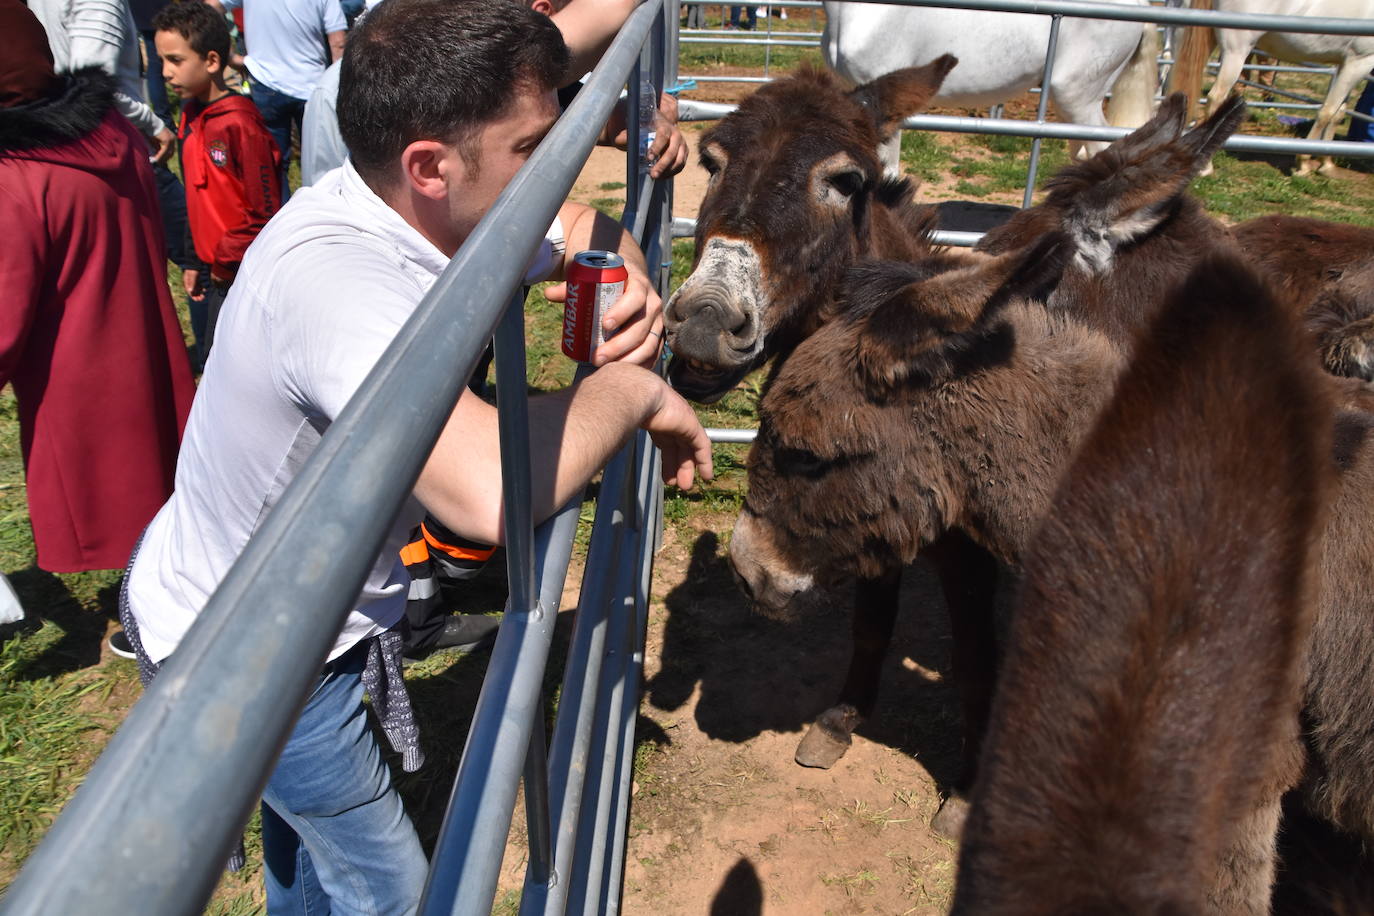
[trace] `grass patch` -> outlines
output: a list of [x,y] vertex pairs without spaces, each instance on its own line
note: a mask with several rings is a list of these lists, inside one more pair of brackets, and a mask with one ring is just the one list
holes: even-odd
[[919,177],[924,181],[934,181],[941,177],[947,164],[948,152],[936,134],[930,132],[906,130],[901,134],[901,160],[906,171]]

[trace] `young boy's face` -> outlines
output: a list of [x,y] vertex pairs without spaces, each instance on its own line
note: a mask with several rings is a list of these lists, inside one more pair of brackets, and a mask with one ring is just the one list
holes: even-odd
[[163,30],[155,33],[154,40],[157,51],[163,62],[163,78],[181,98],[196,98],[202,101],[207,101],[216,79],[222,70],[222,63],[216,51],[209,51],[204,58],[191,48],[188,40],[178,32]]

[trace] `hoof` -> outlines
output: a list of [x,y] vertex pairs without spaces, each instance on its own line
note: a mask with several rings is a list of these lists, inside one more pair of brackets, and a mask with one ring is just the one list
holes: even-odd
[[829,769],[843,757],[851,745],[852,739],[846,734],[837,735],[831,734],[820,722],[812,725],[798,746],[794,759],[800,765],[814,768]]
[[961,838],[968,812],[968,803],[963,797],[951,795],[943,801],[940,808],[930,823],[931,829],[937,834],[949,840],[957,841]]

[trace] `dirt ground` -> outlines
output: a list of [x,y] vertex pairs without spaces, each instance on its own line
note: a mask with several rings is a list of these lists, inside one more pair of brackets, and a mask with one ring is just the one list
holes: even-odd
[[943,674],[949,652],[943,605],[930,575],[909,575],[903,605],[907,609],[882,676],[882,714],[860,730],[847,757],[829,771],[801,767],[792,760],[797,742],[813,717],[834,701],[849,657],[849,602],[846,594],[794,621],[780,622],[755,616],[733,583],[721,543],[734,518],[705,519],[664,545],[656,566],[640,736],[654,743],[637,771],[625,889],[625,912],[667,914],[932,914],[945,912],[952,887],[954,848],[927,828],[957,760],[957,706]]

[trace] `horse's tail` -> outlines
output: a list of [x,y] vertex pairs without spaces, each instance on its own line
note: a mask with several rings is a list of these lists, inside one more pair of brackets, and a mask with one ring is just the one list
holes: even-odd
[[[1201,90],[1204,69],[1215,43],[1215,34],[1211,27],[1188,27],[1186,36],[1170,71],[1167,88],[1167,93],[1182,92],[1189,98],[1190,118],[1201,118],[1202,95]],[[1210,10],[1214,8],[1214,0],[1192,0],[1191,8]]]
[[1142,125],[1153,115],[1154,99],[1157,88],[1157,62],[1160,52],[1160,45],[1158,29],[1155,23],[1143,23],[1142,35],[1133,56],[1114,83],[1106,112],[1108,121],[1113,126],[1134,128]]

